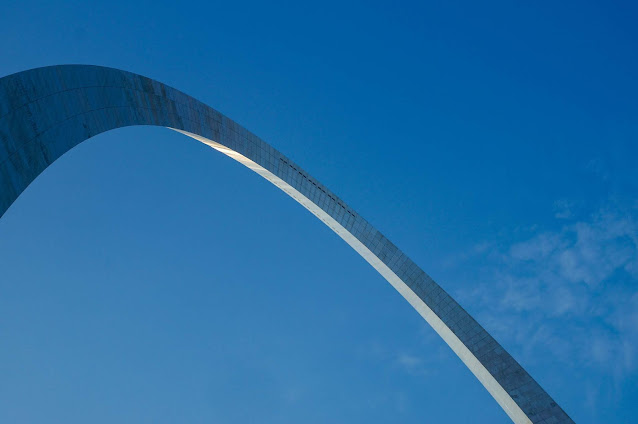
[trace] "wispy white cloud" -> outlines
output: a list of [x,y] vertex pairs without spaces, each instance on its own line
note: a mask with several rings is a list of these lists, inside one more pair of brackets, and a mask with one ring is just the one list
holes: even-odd
[[539,352],[545,352],[568,365],[595,369],[620,381],[638,371],[638,233],[638,207],[621,208],[609,205],[586,219],[576,221],[561,213],[563,225],[557,230],[537,231],[535,235],[508,245],[502,245],[498,242],[481,244],[490,248],[478,255],[488,263],[481,278],[482,283],[473,290],[457,293],[463,302],[473,304],[479,312],[479,321],[500,339],[523,347],[523,361],[534,361]]
[[428,374],[428,371],[426,367],[423,359],[417,356],[404,352],[397,355],[396,359],[396,363],[405,371],[412,375],[417,376],[423,376]]

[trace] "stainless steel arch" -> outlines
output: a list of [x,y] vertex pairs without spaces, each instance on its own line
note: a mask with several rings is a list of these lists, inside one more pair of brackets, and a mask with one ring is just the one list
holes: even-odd
[[80,142],[108,130],[133,125],[150,125],[167,127],[179,131],[212,147],[245,165],[274,184],[301,204],[326,224],[351,246],[398,290],[446,342],[491,394],[515,423],[569,423],[573,422],[529,374],[452,298],[400,250],[338,197],[291,160],[257,137],[212,108],[177,90],[143,76],[110,68],[82,65],[62,65],[35,69],[0,78],[0,217],[28,185],[49,165]]

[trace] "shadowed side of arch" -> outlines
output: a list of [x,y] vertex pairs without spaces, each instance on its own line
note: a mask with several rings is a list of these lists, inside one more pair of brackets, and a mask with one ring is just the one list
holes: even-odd
[[179,91],[146,77],[110,68],[81,65],[63,65],[36,69],[0,78],[0,217],[41,172],[58,158],[82,141],[109,130],[132,125],[150,125],[170,128],[202,142],[243,164],[271,182],[315,215],[350,245],[384,277],[423,317],[446,342],[484,386],[515,423],[569,423],[573,422],[529,374],[453,299],[423,271],[392,243],[338,197],[291,160],[251,133],[210,107]]

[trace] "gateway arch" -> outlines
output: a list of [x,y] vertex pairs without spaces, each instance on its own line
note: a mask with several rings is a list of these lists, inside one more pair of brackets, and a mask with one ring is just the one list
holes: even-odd
[[573,423],[571,419],[507,351],[448,294],[398,248],[337,196],[290,159],[256,136],[209,106],[175,89],[143,76],[111,68],[83,65],[63,65],[34,69],[0,78],[0,217],[33,180],[54,161],[81,142],[103,132],[122,127],[137,125],[164,126],[200,141],[243,164],[275,185],[302,205],[340,236],[383,276],[417,311],[434,329],[478,379],[515,423]]

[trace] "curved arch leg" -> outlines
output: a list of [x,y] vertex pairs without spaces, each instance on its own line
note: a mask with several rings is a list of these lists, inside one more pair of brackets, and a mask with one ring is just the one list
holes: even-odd
[[257,137],[212,108],[177,90],[145,77],[116,69],[85,65],[64,65],[35,69],[0,78],[0,217],[44,169],[77,144],[100,133],[121,127],[136,125],[152,125],[170,128],[202,142],[241,163],[268,180],[302,205],[334,231],[379,272],[423,317],[452,349],[485,387],[515,423],[573,423],[569,417],[525,370],[447,293],[391,242],[333,193],[291,160]]

